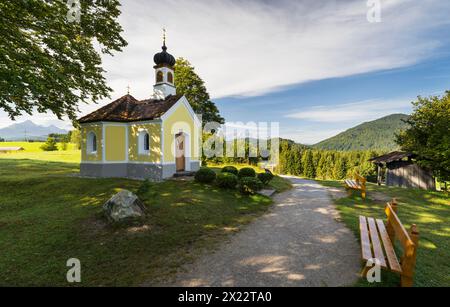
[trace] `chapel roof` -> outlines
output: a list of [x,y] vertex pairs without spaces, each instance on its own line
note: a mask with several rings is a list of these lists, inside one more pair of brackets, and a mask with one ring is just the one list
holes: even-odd
[[107,122],[130,122],[150,120],[158,119],[162,116],[178,102],[182,97],[182,95],[171,95],[163,99],[148,99],[139,101],[132,96],[128,94],[101,108],[79,119],[80,124],[106,121]]

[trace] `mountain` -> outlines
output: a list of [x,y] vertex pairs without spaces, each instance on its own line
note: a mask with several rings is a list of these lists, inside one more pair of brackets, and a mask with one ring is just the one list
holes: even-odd
[[69,132],[52,125],[47,127],[35,124],[31,121],[25,121],[25,122],[14,124],[10,126],[0,129],[0,137],[8,141],[19,141],[27,139],[30,140],[45,140],[49,134],[55,133],[56,134],[66,134]]
[[328,150],[339,150],[343,151],[358,150],[377,150],[390,151],[397,150],[398,146],[395,142],[395,134],[401,130],[406,128],[407,124],[402,121],[408,119],[409,116],[404,114],[393,114],[373,121],[364,123],[323,141],[317,144],[313,145],[314,148]]

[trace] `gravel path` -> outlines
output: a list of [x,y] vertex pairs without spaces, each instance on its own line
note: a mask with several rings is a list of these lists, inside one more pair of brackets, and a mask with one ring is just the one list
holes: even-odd
[[354,235],[341,223],[336,220],[337,215],[327,189],[313,181],[288,176],[294,185],[293,190],[274,196],[275,204],[271,211],[248,226],[244,230],[233,236],[212,254],[206,254],[194,263],[184,268],[184,272],[177,275],[175,285],[180,286],[282,286],[339,286],[350,285],[356,281],[360,267],[360,250]]

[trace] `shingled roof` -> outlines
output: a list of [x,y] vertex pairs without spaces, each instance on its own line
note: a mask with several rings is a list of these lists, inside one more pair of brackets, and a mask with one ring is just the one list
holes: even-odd
[[405,158],[412,158],[416,155],[413,154],[408,152],[402,152],[396,151],[377,157],[368,160],[374,163],[390,163],[392,162],[401,160]]
[[105,121],[110,122],[133,122],[138,121],[151,120],[159,118],[163,115],[181,99],[182,95],[171,95],[163,100],[151,99],[139,101],[132,96],[128,94],[97,110],[90,114],[79,119],[79,123],[89,123]]

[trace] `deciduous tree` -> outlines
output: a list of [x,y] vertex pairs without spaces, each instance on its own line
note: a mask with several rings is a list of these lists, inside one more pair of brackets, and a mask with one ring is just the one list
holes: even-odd
[[441,96],[432,96],[427,98],[419,97],[417,101],[413,102],[414,112],[407,121],[410,127],[398,135],[396,140],[403,150],[417,154],[417,163],[423,167],[431,169],[438,178],[442,180],[450,180],[450,91],[447,91],[445,95]]
[[213,122],[224,123],[224,118],[222,118],[216,105],[212,102],[203,80],[199,76],[190,62],[183,58],[178,58],[175,67],[175,82],[177,89],[177,93],[180,94],[185,95],[195,112],[202,115],[203,123]]
[[122,28],[117,20],[120,14],[120,4],[118,0],[80,0],[81,6],[79,22],[70,18],[67,1],[59,0],[15,0],[15,1],[0,1],[0,107],[13,119],[25,113],[31,114],[36,111],[41,112],[52,112],[60,119],[66,116],[75,121],[78,104],[96,102],[109,95],[111,89],[106,85],[102,63],[101,54],[111,54],[115,51],[121,51],[127,42],[121,37]]

